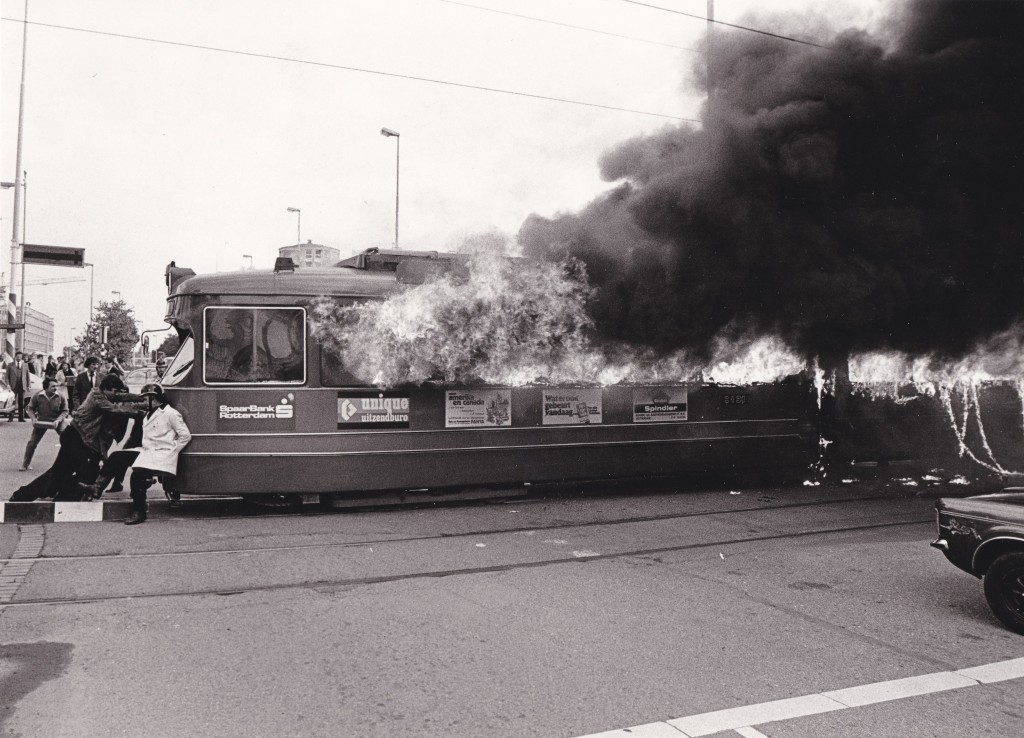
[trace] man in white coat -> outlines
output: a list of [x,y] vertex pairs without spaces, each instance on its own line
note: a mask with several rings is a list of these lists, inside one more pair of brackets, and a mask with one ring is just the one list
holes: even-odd
[[155,477],[160,477],[166,487],[176,473],[178,456],[183,447],[191,441],[191,434],[180,413],[169,405],[162,387],[157,384],[148,384],[142,388],[140,394],[148,397],[150,407],[143,420],[142,449],[132,465],[133,469],[130,484],[132,507],[124,524],[132,525],[144,522],[147,516],[147,492]]

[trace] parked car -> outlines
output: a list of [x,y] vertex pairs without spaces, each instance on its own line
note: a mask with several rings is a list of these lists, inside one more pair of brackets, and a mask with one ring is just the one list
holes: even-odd
[[124,380],[130,392],[138,394],[146,384],[159,382],[160,378],[160,371],[155,367],[146,367],[131,370],[126,374]]
[[0,418],[8,418],[17,413],[16,397],[15,394],[9,387],[4,379],[0,377]]
[[953,565],[983,580],[985,596],[992,611],[1002,623],[1015,632],[1024,634],[1024,487],[1013,487],[997,493],[964,498],[941,498],[936,504],[939,537],[931,545],[940,550]]

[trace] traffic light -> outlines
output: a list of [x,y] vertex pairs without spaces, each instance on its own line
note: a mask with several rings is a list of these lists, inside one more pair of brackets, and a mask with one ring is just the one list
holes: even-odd
[[149,336],[145,335],[142,339],[142,354],[149,354],[149,344],[150,346]]
[[101,338],[100,342],[104,347],[107,344],[109,336],[109,326],[103,325],[101,328]]

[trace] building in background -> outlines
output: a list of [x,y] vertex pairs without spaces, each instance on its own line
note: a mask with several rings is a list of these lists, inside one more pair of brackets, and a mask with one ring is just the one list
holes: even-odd
[[317,244],[307,241],[307,243],[279,248],[279,256],[291,258],[297,268],[330,266],[340,261],[340,253],[338,249]]
[[47,355],[53,354],[54,346],[54,319],[26,304],[24,317],[25,327],[22,340],[21,350],[28,353],[43,353]]

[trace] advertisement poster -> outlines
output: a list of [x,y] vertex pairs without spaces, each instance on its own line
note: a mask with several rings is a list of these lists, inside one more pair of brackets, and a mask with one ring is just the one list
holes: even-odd
[[682,387],[672,387],[668,388],[657,388],[635,389],[633,395],[633,422],[640,423],[676,422],[688,420],[687,389]]
[[563,425],[596,424],[602,423],[602,389],[559,389],[557,390],[545,390],[542,394],[542,425]]
[[337,401],[337,425],[339,429],[351,430],[356,429],[393,429],[409,427],[410,398],[408,392],[371,390],[361,391],[339,391]]
[[216,408],[217,415],[216,428],[220,431],[286,431],[295,429],[295,420],[294,393],[289,392],[255,391],[244,391],[218,392]]
[[505,389],[467,390],[450,390],[446,391],[445,420],[446,427],[490,427],[509,426],[511,418],[511,390]]

